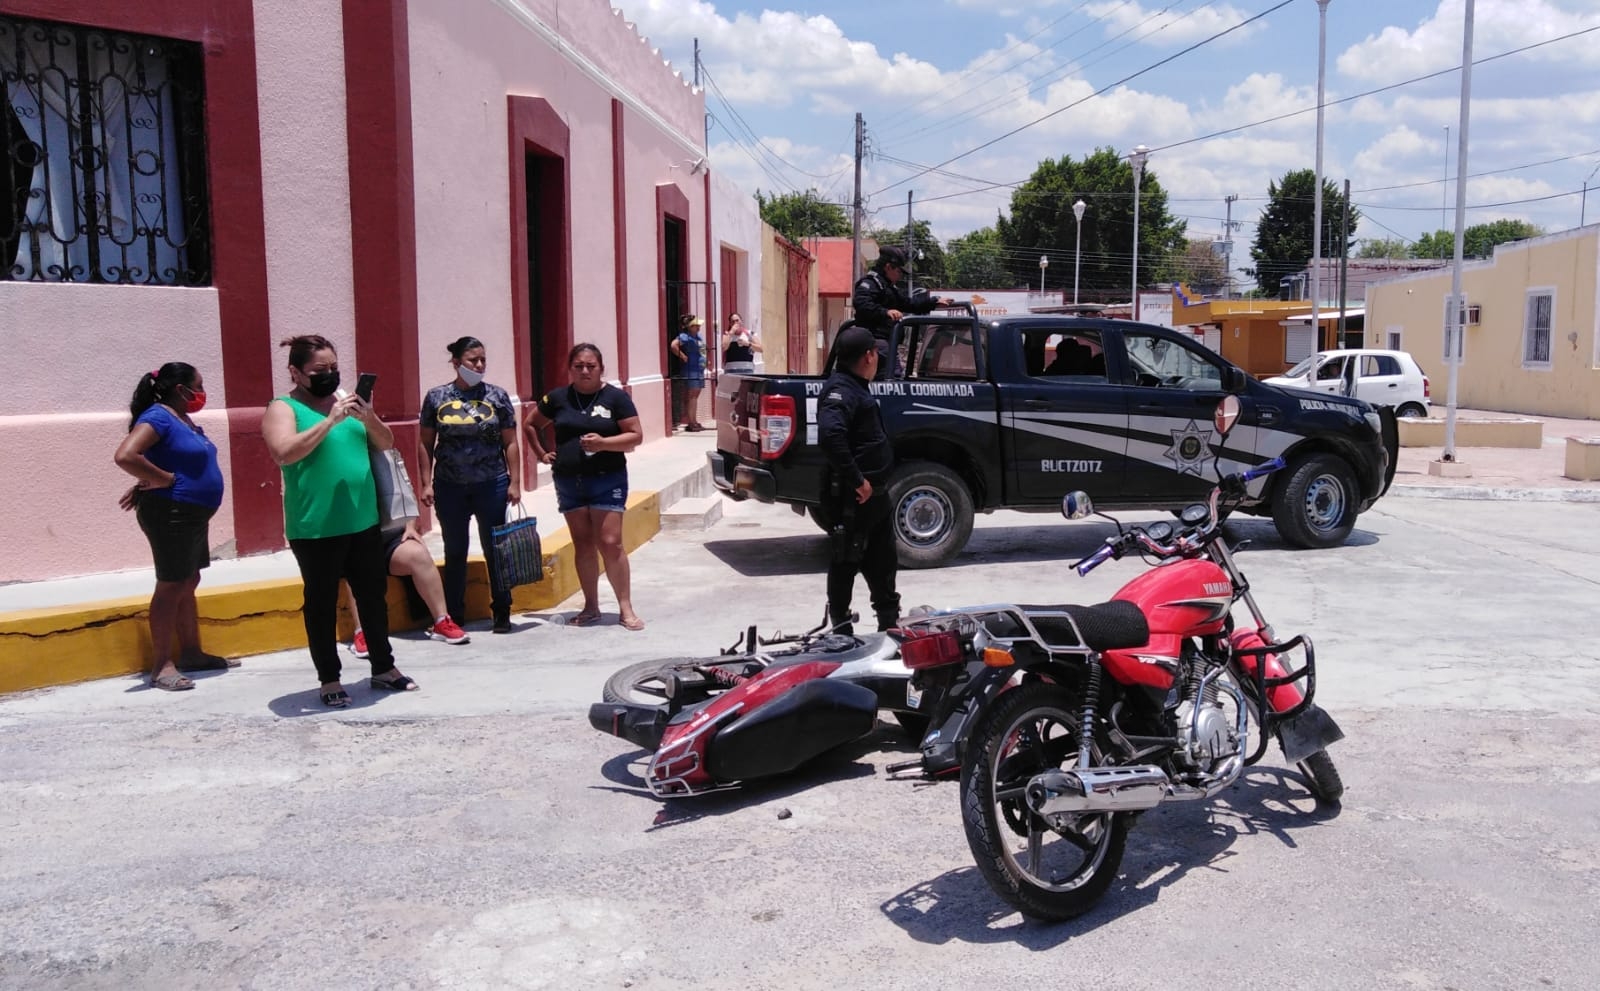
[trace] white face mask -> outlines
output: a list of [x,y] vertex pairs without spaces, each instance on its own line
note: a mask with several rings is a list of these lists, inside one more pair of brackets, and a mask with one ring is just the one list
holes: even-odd
[[484,373],[475,370],[465,364],[457,365],[458,375],[468,388],[476,387],[484,380]]

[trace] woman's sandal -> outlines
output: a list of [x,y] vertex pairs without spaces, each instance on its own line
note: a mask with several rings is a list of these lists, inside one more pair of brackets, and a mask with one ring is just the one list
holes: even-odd
[[601,615],[598,611],[590,612],[581,611],[572,618],[568,625],[579,627],[591,626],[596,624],[601,620]]
[[390,679],[386,679],[375,676],[369,679],[371,687],[381,690],[402,692],[419,690],[420,686],[410,677],[403,675]]
[[633,620],[619,620],[620,625],[625,629],[631,631],[642,631],[645,627],[645,622],[636,616]]
[[325,707],[336,708],[347,707],[351,701],[347,691],[341,690],[325,691],[320,693],[321,702]]
[[151,687],[167,691],[181,691],[192,690],[195,686],[194,682],[180,674],[170,674],[154,678],[149,683]]
[[241,663],[238,659],[228,658],[202,651],[191,655],[186,655],[177,661],[176,665],[180,670],[189,671],[199,671],[222,670],[239,667]]

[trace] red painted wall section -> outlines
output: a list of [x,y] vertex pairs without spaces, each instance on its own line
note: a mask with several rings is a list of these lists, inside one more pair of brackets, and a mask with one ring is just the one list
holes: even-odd
[[615,309],[618,325],[617,330],[618,350],[616,375],[625,390],[629,388],[629,335],[628,282],[626,269],[627,247],[625,121],[623,103],[613,97],[611,105],[613,187],[613,236],[615,267]]
[[228,490],[233,503],[237,552],[244,554],[283,547],[280,474],[260,438],[260,416],[272,393],[271,368],[260,358],[271,351],[260,145],[254,16],[251,0],[143,0],[137,3],[108,4],[102,0],[6,0],[0,7],[9,14],[199,42],[203,45],[206,94],[206,133],[214,284],[218,297],[224,371],[229,402],[228,425],[231,467]]
[[407,0],[342,0],[356,348],[359,370],[378,373],[380,386],[374,391],[374,407],[395,434],[396,447],[412,466],[418,465],[420,386],[418,349],[417,265]]

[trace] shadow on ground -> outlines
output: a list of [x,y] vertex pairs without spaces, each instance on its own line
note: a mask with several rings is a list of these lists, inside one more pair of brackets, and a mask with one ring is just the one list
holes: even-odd
[[1239,854],[1232,848],[1239,836],[1270,835],[1291,849],[1298,846],[1294,831],[1315,827],[1338,816],[1339,806],[1321,806],[1307,793],[1305,779],[1297,772],[1274,768],[1253,768],[1215,801],[1164,805],[1142,814],[1129,834],[1125,855],[1116,877],[1102,899],[1083,916],[1056,924],[1027,919],[998,897],[975,866],[956,869],[907,888],[879,906],[884,915],[920,943],[1015,943],[1033,950],[1051,949],[1156,902],[1163,888],[1182,881],[1192,870],[1227,870],[1226,862]]

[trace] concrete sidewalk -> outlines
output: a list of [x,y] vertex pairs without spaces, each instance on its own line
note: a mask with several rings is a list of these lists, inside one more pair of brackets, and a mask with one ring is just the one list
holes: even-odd
[[[154,582],[153,567],[0,587],[0,694],[143,671],[152,656],[147,624],[148,601]],[[211,562],[197,595],[204,645],[209,652],[235,657],[303,646],[305,635],[300,613],[303,583],[290,551]],[[713,519],[721,506],[709,483],[705,452],[715,447],[715,433],[709,432],[658,439],[629,455],[630,495],[624,521],[624,544],[630,553],[654,537],[676,509],[692,523]],[[578,591],[572,545],[559,512],[548,469],[541,469],[537,486],[523,497],[525,512],[539,520],[546,576],[542,582],[513,590],[513,611],[553,608]],[[489,616],[489,583],[473,527],[466,606],[469,621]],[[427,621],[411,617],[402,580],[390,579],[390,626],[397,631],[418,628]],[[436,559],[442,559],[442,544],[436,529],[427,536]],[[348,636],[353,623],[347,614],[341,617],[341,637]],[[602,603],[609,601],[609,590],[602,581]]]
[[[1401,448],[1396,476],[1388,496],[1464,499],[1498,499],[1535,501],[1600,502],[1600,481],[1580,481],[1564,477],[1566,440],[1568,436],[1589,437],[1600,436],[1600,421],[1480,410],[1457,409],[1458,421],[1489,419],[1532,419],[1543,423],[1542,448],[1518,448],[1456,447],[1456,459],[1472,471],[1469,477],[1448,478],[1429,475],[1428,465],[1442,456],[1442,447]],[[1432,419],[1443,420],[1443,406],[1434,406]]]

